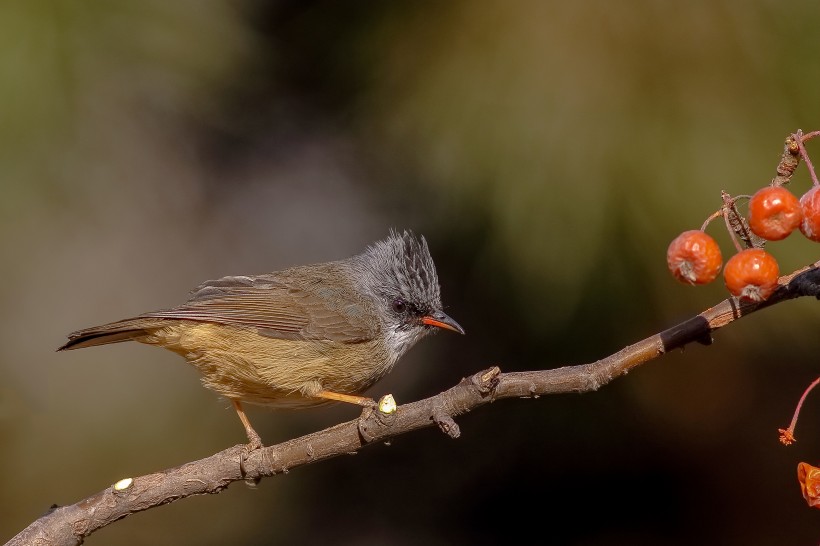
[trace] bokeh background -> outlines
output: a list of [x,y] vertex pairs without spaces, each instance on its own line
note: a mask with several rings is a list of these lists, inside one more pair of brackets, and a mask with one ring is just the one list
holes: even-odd
[[[820,7],[813,1],[614,2],[467,2],[60,0],[0,3],[0,439],[0,538],[6,541],[54,504],[70,504],[123,478],[182,464],[244,441],[243,430],[228,403],[199,387],[196,373],[173,354],[133,343],[57,354],[69,331],[181,303],[192,286],[220,275],[258,273],[351,255],[397,226],[426,234],[439,269],[447,311],[467,329],[468,336],[438,335],[415,348],[371,394],[391,392],[404,403],[438,393],[473,372],[497,364],[506,372],[592,362],[709,307],[727,296],[720,282],[695,289],[674,283],[665,267],[666,244],[681,230],[695,228],[720,205],[720,190],[750,194],[770,180],[787,134],[820,128],[820,54],[817,48]],[[643,544],[817,544],[820,515],[804,504],[796,480],[796,464],[820,460],[820,399],[809,397],[792,448],[779,446],[776,429],[787,424],[801,391],[819,372],[818,302],[805,300],[780,305],[719,331],[712,347],[692,346],[648,364],[596,393],[499,402],[458,419],[464,435],[454,442],[433,428],[262,482],[255,490],[236,483],[221,495],[192,498],[130,517],[91,536],[89,544],[487,544],[533,542],[580,545]],[[251,419],[267,443],[274,443],[358,416],[356,408],[332,407],[292,414],[250,409]],[[820,258],[820,247],[796,236],[770,247],[786,273]],[[792,185],[798,196],[810,186],[802,166]],[[729,256],[732,250],[722,226],[710,229]]]

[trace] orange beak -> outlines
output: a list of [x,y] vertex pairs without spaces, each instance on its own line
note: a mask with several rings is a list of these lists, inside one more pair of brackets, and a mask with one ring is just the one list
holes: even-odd
[[422,317],[421,321],[423,324],[449,330],[456,332],[460,334],[465,334],[464,329],[454,320],[442,311],[435,311],[429,315]]

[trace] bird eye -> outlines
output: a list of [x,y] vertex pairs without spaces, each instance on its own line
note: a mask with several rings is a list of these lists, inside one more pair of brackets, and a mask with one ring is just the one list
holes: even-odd
[[396,298],[392,303],[392,309],[397,313],[403,313],[407,310],[407,306],[406,302],[401,299]]

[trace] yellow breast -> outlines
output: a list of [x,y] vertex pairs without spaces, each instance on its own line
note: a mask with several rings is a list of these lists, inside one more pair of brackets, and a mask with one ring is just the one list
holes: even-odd
[[388,372],[396,361],[390,359],[381,339],[358,343],[344,343],[316,340],[278,339],[262,336],[253,328],[201,322],[169,320],[167,325],[138,341],[163,347],[180,354],[200,371],[204,385],[226,397],[254,404],[297,407],[323,404],[324,400],[311,398],[311,394],[323,389],[346,394],[360,394]]

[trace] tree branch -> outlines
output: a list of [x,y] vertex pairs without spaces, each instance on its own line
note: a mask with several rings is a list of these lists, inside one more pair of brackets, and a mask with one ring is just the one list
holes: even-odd
[[218,493],[237,480],[256,481],[304,465],[357,451],[363,447],[415,430],[435,425],[455,439],[460,433],[454,417],[496,400],[507,398],[526,398],[549,394],[594,391],[639,365],[692,342],[711,344],[711,332],[754,312],[787,300],[803,296],[820,297],[820,261],[781,278],[779,288],[767,301],[757,304],[747,303],[731,298],[669,329],[631,345],[604,359],[591,363],[548,370],[502,373],[496,366],[463,379],[458,385],[435,396],[401,406],[391,415],[367,408],[359,418],[315,433],[247,453],[246,446],[238,445],[203,459],[159,472],[122,481],[73,505],[53,508],[6,543],[14,546],[31,544],[61,546],[81,544],[88,535],[109,524],[132,514],[194,495]]

